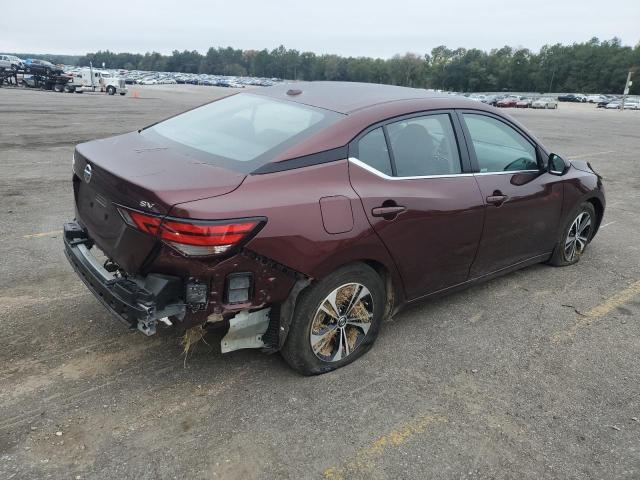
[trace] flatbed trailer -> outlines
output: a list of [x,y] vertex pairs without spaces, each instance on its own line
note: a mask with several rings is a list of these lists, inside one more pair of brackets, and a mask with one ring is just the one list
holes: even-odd
[[0,87],[5,86],[24,86],[30,88],[38,88],[47,90],[64,91],[70,91],[67,87],[72,80],[71,76],[53,72],[41,73],[33,73],[28,67],[23,69],[13,69],[0,71]]

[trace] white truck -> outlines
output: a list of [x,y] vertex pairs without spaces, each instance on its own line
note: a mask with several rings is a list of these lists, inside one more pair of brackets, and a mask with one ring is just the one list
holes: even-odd
[[87,91],[94,91],[105,92],[110,95],[114,95],[118,93],[124,96],[128,91],[124,79],[119,77],[114,76],[109,72],[92,68],[85,68],[77,72],[72,74],[73,78],[71,82],[65,87],[67,91],[79,93]]

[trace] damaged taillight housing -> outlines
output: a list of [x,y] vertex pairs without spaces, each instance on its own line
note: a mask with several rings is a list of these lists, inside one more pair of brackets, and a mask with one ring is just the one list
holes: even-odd
[[257,234],[267,221],[265,217],[257,217],[240,219],[207,221],[156,216],[118,206],[118,210],[127,224],[143,232],[157,237],[186,256],[211,256],[227,254],[240,247]]

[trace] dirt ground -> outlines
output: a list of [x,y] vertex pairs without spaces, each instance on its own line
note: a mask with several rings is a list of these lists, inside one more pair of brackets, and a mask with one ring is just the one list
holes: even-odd
[[291,371],[279,356],[248,350],[221,356],[218,335],[208,335],[185,362],[177,337],[167,330],[151,338],[129,331],[111,317],[78,280],[64,257],[60,232],[62,223],[74,216],[70,181],[72,148],[79,142],[129,131],[230,92],[212,87],[159,86],[134,89],[127,97],[0,89],[0,474],[1,479],[174,479],[304,479],[640,479],[640,216],[640,112],[599,111],[592,105],[560,104],[558,111],[511,111],[552,150],[569,158],[588,160],[604,176],[608,203],[602,229],[578,265],[565,268],[535,266],[453,295],[406,310],[385,324],[373,350],[353,365],[320,377],[304,378]]

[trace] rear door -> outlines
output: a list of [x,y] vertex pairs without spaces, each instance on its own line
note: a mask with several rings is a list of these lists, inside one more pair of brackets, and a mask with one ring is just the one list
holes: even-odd
[[471,269],[472,278],[496,271],[552,251],[556,240],[562,205],[563,188],[559,177],[546,173],[539,150],[534,142],[516,126],[497,116],[485,112],[467,111],[460,114],[461,120],[469,145],[470,160],[476,172],[475,176],[486,205],[486,210],[484,230],[477,257]]
[[467,279],[482,233],[484,206],[478,186],[472,173],[466,148],[461,149],[458,140],[463,135],[452,111],[439,111],[431,113],[411,116],[369,128],[350,144],[350,179],[353,187],[361,198],[364,209],[372,226],[385,244],[400,271],[408,299],[413,299],[463,282]]

